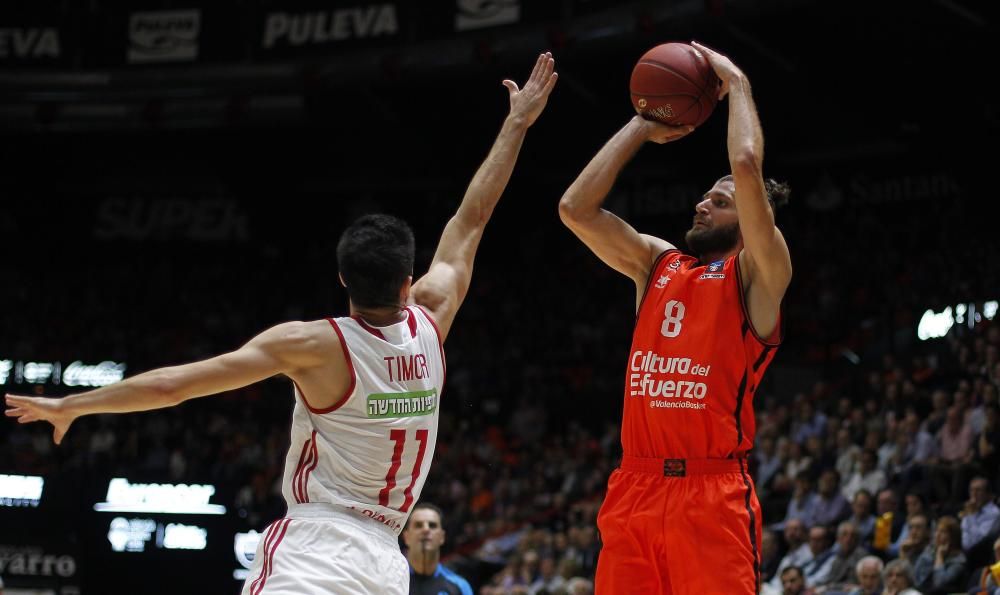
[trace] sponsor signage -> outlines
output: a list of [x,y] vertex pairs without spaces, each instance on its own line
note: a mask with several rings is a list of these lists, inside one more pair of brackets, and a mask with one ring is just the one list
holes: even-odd
[[119,477],[110,479],[105,502],[94,504],[94,509],[99,512],[115,512],[222,515],[227,511],[223,505],[208,503],[216,491],[215,486],[207,484],[157,484],[131,483],[128,479]]
[[199,36],[201,29],[201,11],[197,9],[135,12],[130,15],[128,23],[128,42],[126,58],[128,63],[135,64],[196,61],[199,54]]
[[113,552],[145,552],[148,544],[159,549],[204,550],[207,545],[207,530],[201,527],[176,523],[164,523],[145,518],[133,518],[115,517],[110,523],[107,537]]
[[0,359],[0,384],[64,385],[71,387],[99,387],[122,381],[127,365],[112,361],[104,361],[97,364],[86,364],[79,360],[66,364],[62,362],[41,362]]
[[11,507],[37,507],[41,499],[44,485],[44,478],[36,476],[29,476],[0,474],[0,506]]
[[466,31],[516,23],[520,20],[521,14],[520,0],[456,0],[455,31]]
[[304,11],[274,11],[264,15],[258,47],[265,51],[281,49],[323,46],[362,40],[394,38],[399,32],[400,28],[396,4],[379,3],[332,9],[327,8]]
[[944,308],[940,313],[928,308],[922,316],[918,324],[917,331],[918,338],[923,341],[931,339],[944,337],[955,324],[966,324],[970,329],[986,320],[993,320],[996,316],[1000,303],[996,300],[983,302],[981,306],[974,303],[962,303]]

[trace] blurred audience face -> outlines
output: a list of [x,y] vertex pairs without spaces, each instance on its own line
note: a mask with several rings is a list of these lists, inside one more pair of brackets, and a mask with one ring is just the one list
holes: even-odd
[[881,569],[877,563],[870,562],[862,564],[857,574],[858,583],[864,593],[877,593],[881,582]]
[[890,512],[895,512],[897,503],[895,493],[890,490],[883,490],[878,494],[877,501],[877,514],[880,515]]
[[907,575],[901,567],[888,567],[885,572],[885,586],[887,591],[894,593],[898,593],[904,589],[913,587]]
[[837,544],[839,545],[841,553],[846,556],[852,552],[857,546],[859,540],[856,526],[852,524],[839,526],[837,534]]
[[924,514],[919,513],[910,517],[907,522],[908,530],[908,537],[911,541],[920,543],[929,541],[929,520]]
[[872,512],[872,502],[870,494],[864,491],[859,491],[856,494],[852,503],[852,510],[855,518],[860,519],[868,517]]
[[908,518],[915,514],[924,512],[922,500],[916,494],[907,494],[905,497],[905,503],[907,515]]
[[804,578],[800,570],[794,567],[784,569],[781,575],[782,591],[782,595],[799,595],[803,593],[804,589]]
[[990,496],[988,483],[986,479],[982,478],[975,478],[970,483],[969,491],[970,499],[973,502],[977,508],[982,508],[989,500]]
[[825,527],[819,526],[809,529],[809,547],[814,556],[823,552],[829,548],[829,536]]
[[806,539],[806,533],[804,523],[798,519],[790,519],[785,526],[784,533],[785,541],[789,544],[789,548],[792,549],[801,545]]

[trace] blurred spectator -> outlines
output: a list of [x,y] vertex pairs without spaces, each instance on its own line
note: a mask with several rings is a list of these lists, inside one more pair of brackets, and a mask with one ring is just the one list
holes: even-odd
[[813,558],[802,569],[807,586],[811,587],[816,584],[817,579],[824,578],[829,571],[828,567],[835,555],[829,530],[825,526],[817,525],[809,529],[809,545]]
[[815,556],[807,538],[807,529],[803,521],[799,519],[791,519],[784,524],[784,538],[786,551],[769,583],[773,591],[780,591],[783,580],[782,576],[785,569],[791,567],[796,567],[801,575],[801,569],[810,562]]
[[969,484],[969,497],[960,512],[961,524],[961,542],[963,550],[971,557],[977,559],[981,557],[988,560],[988,552],[983,555],[976,551],[981,548],[988,548],[993,539],[1000,533],[1000,509],[993,500],[989,482],[983,477],[974,477]]
[[918,558],[927,550],[930,545],[931,539],[931,531],[929,518],[924,513],[916,513],[907,518],[907,534],[899,546],[898,557],[914,566]]
[[834,468],[828,468],[821,473],[818,484],[818,491],[812,520],[814,524],[833,526],[849,516],[851,511],[848,501],[840,490],[840,476]]
[[973,595],[1000,595],[1000,537],[993,544],[993,560],[973,574],[974,582],[973,586],[969,588],[969,593]]
[[886,484],[886,477],[884,472],[877,467],[877,456],[875,452],[865,448],[860,454],[856,468],[846,482],[843,488],[843,496],[848,500],[852,500],[859,489],[864,489],[873,494],[884,488]]
[[880,595],[882,591],[883,560],[875,556],[865,556],[858,561],[854,570],[857,578],[857,588],[851,591],[849,595]]
[[946,516],[938,520],[934,539],[917,560],[914,566],[914,581],[917,588],[926,595],[941,595],[964,589],[967,575],[966,558],[961,548],[961,531],[958,521],[954,517]]
[[832,554],[827,561],[812,573],[807,574],[807,586],[815,587],[855,582],[855,569],[859,561],[868,554],[861,545],[857,527],[851,521],[844,521],[838,525],[837,530],[836,542],[831,549]]
[[874,531],[876,518],[873,513],[874,509],[871,493],[864,489],[860,489],[855,493],[854,498],[851,504],[851,515],[848,520],[854,523],[857,527],[861,542],[867,546],[870,544]]
[[886,564],[883,574],[885,589],[882,595],[921,595],[921,593],[914,588],[914,583],[912,566],[905,560],[893,560]]

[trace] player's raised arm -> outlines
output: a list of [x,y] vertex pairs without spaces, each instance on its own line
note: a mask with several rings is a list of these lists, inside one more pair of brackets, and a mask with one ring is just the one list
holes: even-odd
[[522,90],[511,80],[502,81],[510,93],[510,111],[490,152],[474,176],[456,213],[446,225],[429,269],[412,287],[411,299],[428,310],[434,319],[444,340],[470,285],[474,258],[486,225],[509,180],[526,132],[542,112],[557,79],[551,54],[546,53],[539,56],[528,80]]
[[662,144],[682,137],[691,131],[692,127],[671,127],[635,116],[607,142],[565,192],[559,203],[560,218],[603,262],[634,280],[639,287],[644,286],[652,264],[657,255],[673,246],[664,240],[639,233],[629,224],[601,206],[609,193],[617,177],[625,165],[647,140]]
[[774,213],[768,202],[768,192],[762,172],[764,153],[763,134],[747,77],[729,58],[702,45],[692,42],[693,46],[705,55],[722,82],[719,99],[729,94],[729,112],[727,146],[735,190],[735,202],[744,245],[740,258],[749,283],[764,295],[776,314],[791,278],[792,270],[789,251],[782,234],[775,225]]
[[54,441],[59,444],[75,418],[90,414],[135,412],[170,407],[190,399],[237,389],[281,373],[292,374],[295,370],[322,364],[322,353],[318,348],[318,338],[328,341],[335,341],[331,333],[313,333],[310,325],[328,325],[324,320],[317,323],[290,322],[278,325],[262,333],[237,350],[198,362],[152,370],[120,382],[86,392],[59,398],[52,398],[6,395],[6,415],[22,423],[46,420],[54,425]]

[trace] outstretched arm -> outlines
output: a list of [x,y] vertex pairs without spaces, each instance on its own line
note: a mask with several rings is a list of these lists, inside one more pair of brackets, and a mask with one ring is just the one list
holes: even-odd
[[691,131],[694,127],[671,127],[635,116],[608,141],[565,192],[559,204],[560,218],[601,260],[616,270],[633,279],[640,288],[645,286],[651,266],[657,255],[673,246],[664,240],[639,233],[628,223],[601,207],[621,170],[647,140],[662,144],[682,137]]
[[735,186],[735,200],[740,228],[745,246],[740,256],[747,281],[777,311],[791,278],[792,271],[789,250],[782,235],[775,225],[773,211],[769,208],[762,170],[764,151],[763,134],[747,77],[729,58],[693,41],[691,45],[704,54],[723,83],[719,98],[729,95],[728,135],[727,142],[729,158]]
[[510,94],[510,111],[489,154],[474,176],[456,213],[446,225],[429,269],[412,287],[411,298],[417,304],[426,308],[434,319],[444,340],[470,285],[474,258],[486,225],[509,180],[526,132],[541,113],[557,79],[551,54],[546,53],[539,56],[529,79],[521,90],[514,81],[503,81]]
[[235,351],[198,362],[152,370],[120,382],[90,391],[61,398],[52,398],[6,395],[7,417],[16,417],[19,424],[46,420],[54,425],[54,442],[60,443],[72,422],[79,416],[102,413],[124,413],[170,407],[190,399],[237,389],[281,373],[292,374],[295,370],[321,364],[322,360],[315,347],[316,339],[306,330],[309,323],[291,322],[276,326],[262,333]]

